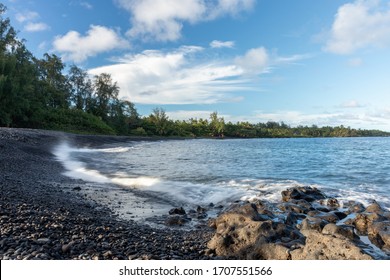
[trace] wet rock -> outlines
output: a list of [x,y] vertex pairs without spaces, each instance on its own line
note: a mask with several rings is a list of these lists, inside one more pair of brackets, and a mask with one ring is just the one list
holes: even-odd
[[183,207],[179,207],[181,208],[174,208],[169,211],[169,215],[186,215],[186,212]]
[[368,206],[367,207],[365,211],[366,212],[375,213],[380,214],[384,212],[384,210],[375,200],[373,203]]
[[292,212],[302,214],[302,213],[306,213],[310,210],[309,209],[302,207],[293,203],[285,202],[287,203],[282,203],[278,205],[278,208],[281,210],[285,212]]
[[322,231],[322,234],[335,236],[336,237],[343,237],[353,240],[359,239],[359,237],[355,234],[353,226],[343,225],[337,225],[333,223],[328,223],[330,224],[325,225]]
[[356,213],[360,213],[365,211],[366,209],[362,203],[354,201],[349,201],[345,203],[344,204],[343,206],[348,209],[346,212],[346,214]]
[[305,187],[296,187],[290,188],[284,191],[282,191],[282,199],[285,203],[292,199],[297,200],[298,200],[302,199],[307,201],[310,202],[317,200],[326,198],[325,194],[324,194],[316,188],[308,186],[303,186]]
[[370,213],[364,212],[356,215],[355,219],[352,220],[352,226],[353,224],[356,228],[359,234],[363,235],[367,235],[367,231],[369,226],[371,226],[373,222],[383,221],[387,219],[386,218],[376,213]]
[[289,225],[293,226],[298,224],[299,222],[300,221],[306,218],[306,215],[302,214],[298,214],[293,212],[289,212],[286,217],[285,222],[288,226]]
[[380,222],[373,222],[368,228],[368,236],[371,242],[373,242],[377,247],[382,248],[390,249],[390,221],[382,221]]
[[300,230],[314,230],[320,232],[321,232],[327,223],[327,222],[320,218],[316,217],[307,216],[302,222],[299,226]]
[[79,186],[77,186],[72,189],[75,191],[81,191],[81,187]]
[[341,237],[336,237],[332,235],[323,234],[318,232],[314,230],[306,230],[301,232],[306,236],[306,243],[304,247],[299,249],[293,250],[290,252],[292,260],[371,260],[374,258],[372,256],[364,252],[360,247],[353,243],[350,239]]
[[182,226],[187,223],[191,221],[191,219],[184,215],[171,215],[173,216],[169,216],[165,221],[165,224],[169,226]]

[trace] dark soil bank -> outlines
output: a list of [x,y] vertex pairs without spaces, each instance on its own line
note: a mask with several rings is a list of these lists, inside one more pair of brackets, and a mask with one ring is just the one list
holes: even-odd
[[53,147],[64,139],[76,146],[88,147],[131,140],[146,140],[142,138],[84,136],[48,131],[0,128],[0,222],[1,226],[0,247],[0,259],[204,259],[294,259],[390,259],[390,212],[375,202],[367,206],[351,201],[340,203],[339,198],[331,198],[317,189],[309,187],[290,188],[282,192],[282,201],[275,203],[264,201],[242,201],[227,206],[218,217],[190,230],[181,230],[195,216],[202,220],[207,218],[207,210],[201,207],[187,215],[188,209],[178,208],[170,210],[165,228],[154,228],[140,222],[120,220],[110,209],[87,198],[79,191],[80,182],[61,175],[64,169],[52,154]]

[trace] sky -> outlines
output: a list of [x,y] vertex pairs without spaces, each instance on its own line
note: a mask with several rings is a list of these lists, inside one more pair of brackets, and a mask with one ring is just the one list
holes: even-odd
[[162,107],[171,119],[208,118],[214,110],[227,121],[248,121],[252,123],[272,121],[283,121],[289,125],[348,126],[355,128],[390,130],[390,1],[378,0],[359,0],[353,1],[331,0],[148,0],[56,0],[4,0],[8,17],[35,56],[40,57],[45,53],[54,53],[61,57],[67,66],[75,64],[84,69],[92,76],[108,72],[120,87],[120,98],[133,102],[141,115],[149,115],[154,107]]

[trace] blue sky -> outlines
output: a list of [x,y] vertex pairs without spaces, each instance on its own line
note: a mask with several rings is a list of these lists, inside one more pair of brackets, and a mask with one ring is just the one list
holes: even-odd
[[211,112],[216,111],[228,121],[247,121],[252,122],[283,121],[291,125],[344,125],[356,128],[372,128],[390,131],[390,1],[372,0],[343,1],[339,0],[295,0],[108,0],[104,1],[82,0],[59,1],[36,0],[10,0],[2,2],[9,8],[7,14],[19,33],[19,37],[27,40],[27,46],[39,58],[47,51],[61,56],[67,65],[75,64],[85,69],[92,75],[107,72],[117,81],[121,89],[120,97],[134,102],[141,115],[148,115],[154,107],[163,107],[172,119],[208,118]]

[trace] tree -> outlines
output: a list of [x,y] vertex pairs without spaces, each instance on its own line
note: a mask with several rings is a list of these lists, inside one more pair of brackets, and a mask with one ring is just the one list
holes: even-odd
[[65,69],[65,65],[60,58],[54,54],[45,53],[43,59],[36,59],[35,62],[38,68],[39,73],[39,77],[41,81],[42,87],[41,87],[43,92],[46,96],[47,106],[54,109],[65,108],[69,108],[71,92],[67,77],[61,72]]
[[149,117],[149,118],[151,122],[154,126],[157,134],[161,136],[164,135],[166,135],[168,131],[169,121],[168,117],[166,114],[165,110],[161,108],[155,108],[154,110],[153,108],[153,112]]
[[95,76],[94,83],[93,88],[94,86],[94,92],[96,100],[91,111],[97,116],[101,117],[104,121],[108,120],[110,112],[112,112],[109,107],[116,102],[118,98],[119,90],[117,83],[112,81],[111,75],[106,73],[102,73],[102,74]]
[[75,108],[80,110],[87,111],[88,104],[91,104],[91,100],[93,92],[93,88],[92,83],[88,76],[88,73],[75,65],[72,65],[69,71],[69,75],[68,79],[71,89],[71,95],[70,99],[72,104]]
[[224,136],[225,123],[223,117],[219,118],[217,112],[213,112],[210,116],[210,127],[212,134],[212,136],[216,137],[220,137],[223,138]]

